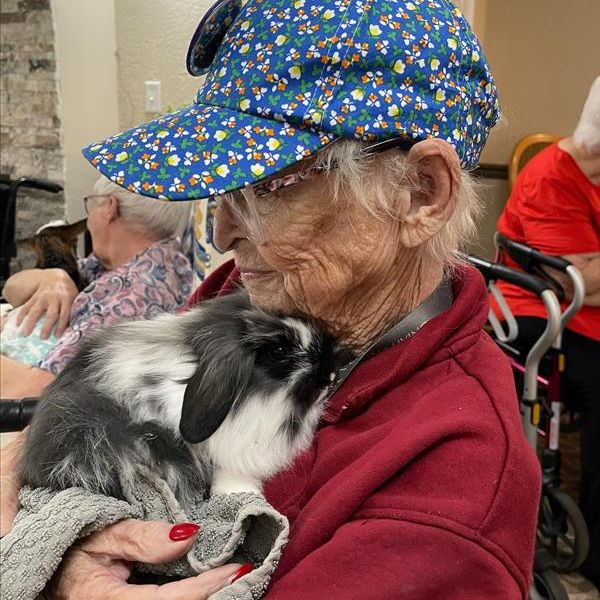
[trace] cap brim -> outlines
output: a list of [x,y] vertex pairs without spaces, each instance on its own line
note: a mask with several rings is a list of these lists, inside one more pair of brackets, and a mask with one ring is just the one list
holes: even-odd
[[122,187],[145,196],[162,199],[179,200],[201,199],[237,189],[261,180],[310,155],[337,138],[333,135],[293,126],[285,122],[267,119],[243,112],[210,105],[195,104],[177,112],[169,114],[86,147],[82,151],[85,158],[101,173]]

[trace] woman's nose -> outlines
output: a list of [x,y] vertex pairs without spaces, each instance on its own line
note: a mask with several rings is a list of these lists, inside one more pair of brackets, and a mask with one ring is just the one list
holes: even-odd
[[234,245],[237,239],[245,239],[247,235],[242,228],[236,216],[226,200],[220,199],[217,204],[214,220],[213,237],[213,243],[216,248],[223,252],[231,249]]

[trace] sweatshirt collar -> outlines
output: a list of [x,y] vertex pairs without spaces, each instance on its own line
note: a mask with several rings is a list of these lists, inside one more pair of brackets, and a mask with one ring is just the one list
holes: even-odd
[[417,332],[398,343],[384,349],[360,363],[344,381],[330,399],[322,420],[323,424],[332,424],[348,418],[364,409],[371,401],[401,384],[426,364],[452,355],[454,346],[480,332],[486,320],[489,306],[487,300],[486,288],[482,277],[477,270],[471,267],[462,267],[455,270],[451,277],[454,302],[447,310],[427,321]]
[[[465,265],[453,271],[451,277],[454,301],[448,310],[428,321],[412,336],[370,357],[353,370],[331,397],[322,421],[325,426],[350,417],[365,408],[376,398],[405,381],[426,364],[450,356],[462,344],[468,344],[473,336],[480,333],[486,321],[489,308],[485,283],[482,276],[475,268]],[[229,293],[240,287],[239,272],[232,261],[216,273],[207,297]]]

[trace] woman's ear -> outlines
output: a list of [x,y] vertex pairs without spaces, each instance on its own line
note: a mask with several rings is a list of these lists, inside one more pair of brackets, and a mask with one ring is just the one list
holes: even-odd
[[118,199],[112,195],[108,197],[106,204],[106,215],[109,221],[109,222],[115,220],[119,215],[119,208]]
[[455,210],[460,180],[460,162],[455,150],[449,143],[438,139],[427,139],[414,145],[409,152],[408,160],[416,175],[418,188],[410,193],[410,200],[405,213],[401,216],[403,223],[400,234],[403,247],[417,247],[437,234],[449,220]]

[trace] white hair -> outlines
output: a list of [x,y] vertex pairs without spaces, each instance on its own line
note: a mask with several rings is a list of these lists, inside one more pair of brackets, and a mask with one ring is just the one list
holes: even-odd
[[[396,218],[394,200],[396,194],[406,190],[412,193],[419,192],[424,184],[413,165],[408,161],[406,152],[394,149],[371,157],[365,157],[364,151],[365,143],[349,140],[336,143],[318,156],[317,163],[324,166],[332,182],[334,203],[341,198],[348,198],[359,203],[376,218]],[[477,221],[482,211],[477,192],[477,185],[471,175],[462,170],[455,210],[449,220],[436,235],[422,245],[421,249],[424,255],[447,267],[454,266],[462,261],[458,253],[465,250],[476,237],[477,231]]]
[[[418,174],[415,167],[407,158],[407,153],[398,149],[393,149],[377,155],[366,156],[364,152],[365,143],[351,140],[342,140],[321,151],[316,158],[316,166],[324,169],[332,188],[332,203],[359,202],[375,219],[398,219],[395,208],[398,193],[419,193],[426,184]],[[464,262],[460,255],[477,236],[477,221],[482,212],[475,181],[470,174],[462,170],[455,208],[451,217],[441,230],[419,248],[422,256],[433,260],[446,268],[451,268]],[[223,197],[255,243],[262,243],[265,239],[264,221],[250,187],[243,193],[227,194]]]
[[119,186],[105,177],[101,177],[94,183],[93,194],[98,195],[114,196],[118,200],[119,215],[129,229],[151,236],[157,240],[171,237],[182,236],[185,229],[189,222],[190,216],[191,202],[176,202],[152,199],[131,192]]
[[591,87],[577,126],[573,135],[574,144],[589,154],[600,154],[600,77],[597,77]]

